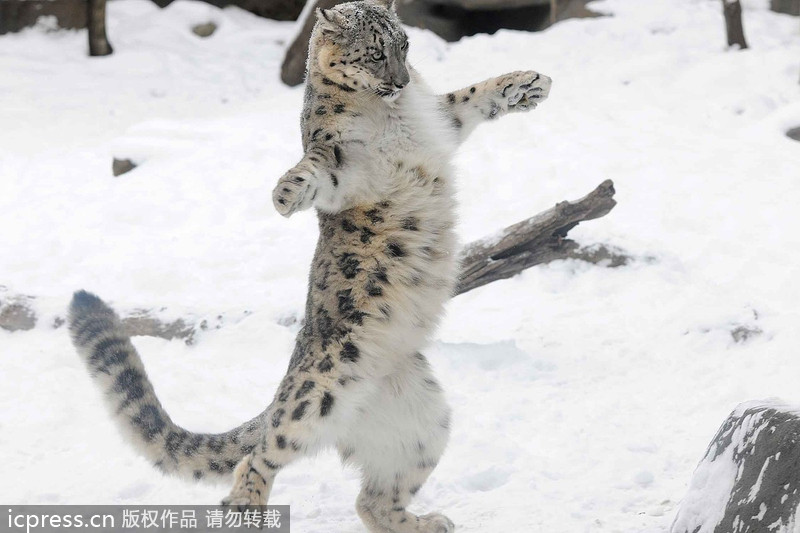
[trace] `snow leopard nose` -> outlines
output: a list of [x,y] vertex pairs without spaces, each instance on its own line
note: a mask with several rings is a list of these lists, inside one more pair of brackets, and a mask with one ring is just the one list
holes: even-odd
[[400,64],[398,69],[391,77],[391,82],[397,89],[401,89],[407,85],[410,80],[410,76],[408,71],[405,65]]
[[392,83],[397,90],[401,89],[405,87],[409,82],[409,78],[408,73],[404,73],[406,74],[397,77],[392,80]]

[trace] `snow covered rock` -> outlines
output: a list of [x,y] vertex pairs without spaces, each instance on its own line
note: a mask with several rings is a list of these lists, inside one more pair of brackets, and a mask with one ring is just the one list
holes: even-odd
[[35,327],[37,320],[35,313],[26,305],[25,299],[13,300],[0,300],[0,328],[9,331],[25,331],[33,329]]
[[35,313],[32,309],[32,303],[35,297],[27,295],[14,293],[9,291],[8,287],[0,284],[0,329],[13,332],[16,331],[25,331],[33,329],[38,321]]
[[779,403],[767,401],[742,403],[730,414],[717,433],[693,475],[688,492],[681,504],[671,529],[671,533],[795,533],[800,530],[800,523],[797,519],[800,498],[800,410]]

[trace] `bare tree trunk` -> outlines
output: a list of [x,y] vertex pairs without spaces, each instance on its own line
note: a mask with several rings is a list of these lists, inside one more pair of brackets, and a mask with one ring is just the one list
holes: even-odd
[[89,52],[90,56],[103,56],[112,54],[113,50],[108,40],[106,33],[106,0],[87,0],[87,20],[89,40]]
[[722,0],[723,4],[723,11],[725,19],[727,40],[729,46],[738,45],[740,49],[746,49],[748,46],[745,39],[742,20],[742,8],[739,0]]
[[310,37],[314,26],[316,22],[316,17],[315,13],[317,8],[326,9],[331,8],[344,0],[307,0],[315,3],[313,8],[309,11],[299,34],[291,44],[287,51],[283,62],[281,66],[281,80],[286,84],[290,86],[300,85],[304,81],[306,61],[308,54]]

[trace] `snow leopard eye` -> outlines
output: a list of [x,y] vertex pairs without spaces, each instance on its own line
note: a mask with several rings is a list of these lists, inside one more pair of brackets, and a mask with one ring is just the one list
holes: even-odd
[[371,56],[372,60],[376,61],[380,61],[384,59],[385,57],[382,51],[376,51],[371,54]]

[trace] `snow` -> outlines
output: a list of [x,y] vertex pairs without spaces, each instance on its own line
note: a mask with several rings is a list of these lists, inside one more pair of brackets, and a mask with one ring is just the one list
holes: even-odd
[[[479,129],[458,155],[461,237],[467,243],[565,200],[581,197],[606,178],[614,179],[619,204],[608,216],[576,227],[571,234],[582,243],[615,244],[640,259],[616,270],[570,261],[541,266],[453,299],[436,340],[427,352],[455,407],[453,437],[444,458],[413,504],[412,511],[445,510],[461,531],[636,532],[666,532],[710,439],[732,408],[742,401],[773,396],[798,405],[800,264],[800,145],[784,133],[800,124],[800,28],[797,18],[771,13],[766,0],[744,1],[744,27],[751,49],[726,51],[720,2],[709,0],[608,0],[591,5],[611,17],[564,21],[541,33],[501,32],[448,44],[424,30],[410,29],[410,60],[435,88],[444,92],[505,71],[534,68],[554,77],[551,99],[530,114],[508,117]],[[119,0],[108,4],[112,57],[87,58],[85,32],[33,29],[0,38],[0,282],[14,292],[37,295],[38,327],[30,332],[0,332],[0,451],[5,467],[0,500],[7,503],[215,503],[228,487],[195,485],[163,477],[129,449],[115,431],[63,328],[51,328],[76,288],[92,289],[122,310],[162,308],[165,316],[236,317],[200,335],[194,346],[141,336],[135,339],[162,401],[176,421],[194,430],[225,430],[255,414],[269,401],[288,361],[297,325],[281,326],[302,315],[307,269],[317,234],[311,212],[283,220],[270,205],[273,182],[300,157],[298,118],[303,90],[286,88],[277,80],[283,50],[296,32],[295,24],[263,20],[240,10],[181,0],[162,10],[146,0]],[[291,504],[296,532],[363,532],[352,506],[358,490],[357,472],[342,469],[332,453],[290,466],[277,480],[272,502]],[[111,159],[131,157],[141,166],[118,178],[111,177]],[[729,332],[742,325],[764,333],[737,344]],[[220,29],[202,40],[189,27],[213,20]]]

